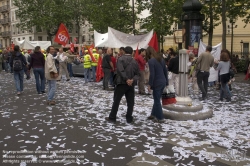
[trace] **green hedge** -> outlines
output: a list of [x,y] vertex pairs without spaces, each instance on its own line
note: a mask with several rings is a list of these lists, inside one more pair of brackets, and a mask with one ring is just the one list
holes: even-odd
[[236,66],[235,66],[237,70],[237,72],[245,72],[246,68],[246,60],[244,59],[240,59],[236,64]]

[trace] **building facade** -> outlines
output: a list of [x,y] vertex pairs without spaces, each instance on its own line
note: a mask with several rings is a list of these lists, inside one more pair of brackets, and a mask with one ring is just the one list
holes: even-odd
[[8,0],[0,0],[0,47],[1,49],[7,47],[11,44],[11,29],[10,24],[11,26],[10,15],[10,1]]
[[[249,46],[250,40],[250,29],[248,24],[245,28],[245,23],[241,20],[244,18],[238,18],[240,19],[233,21],[235,22],[230,22],[228,18],[227,24],[226,47],[230,52],[232,50],[233,54],[238,54],[240,55],[245,54],[249,54],[250,50]],[[182,26],[180,25],[175,24],[172,28],[173,28],[174,32],[175,35],[171,35],[165,36],[164,49],[165,50],[172,47],[172,48],[176,49],[181,47],[183,42],[182,34]],[[214,46],[222,42],[222,24],[221,24],[214,29],[212,44]],[[205,35],[205,33],[203,33],[203,37],[202,41],[207,44],[208,42],[208,35]]]

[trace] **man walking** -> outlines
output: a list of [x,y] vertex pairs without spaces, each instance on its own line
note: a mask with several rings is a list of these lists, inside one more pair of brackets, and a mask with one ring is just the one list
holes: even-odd
[[54,100],[53,100],[56,90],[56,80],[58,76],[58,73],[56,68],[55,63],[53,56],[55,50],[53,46],[49,46],[47,50],[48,55],[47,55],[45,63],[45,76],[48,81],[48,91],[47,104],[50,105],[54,105],[56,104]]
[[67,67],[67,60],[68,58],[67,55],[68,54],[63,51],[63,48],[59,48],[59,52],[57,58],[59,62],[59,72],[58,81],[60,81],[62,76],[63,71],[65,72],[67,80],[65,81],[69,81],[70,79]]
[[111,54],[113,53],[113,49],[112,48],[108,48],[107,50],[107,54],[103,57],[102,64],[102,66],[104,74],[103,83],[103,90],[110,90],[112,89],[109,89],[108,84],[110,78],[111,72],[111,70],[114,70],[114,68],[111,58]]
[[89,54],[88,55],[88,50],[85,50],[85,54],[83,59],[84,67],[84,75],[85,83],[91,82],[90,81],[90,76],[91,62],[91,58]]
[[113,103],[111,111],[108,118],[107,116],[104,120],[115,123],[118,110],[121,99],[121,98],[125,95],[127,103],[127,110],[126,119],[127,123],[132,123],[133,121],[133,117],[132,115],[133,111],[135,94],[135,90],[134,86],[135,86],[137,81],[139,78],[139,67],[137,63],[132,57],[133,49],[129,46],[125,48],[125,55],[121,56],[118,60],[117,65],[117,75],[115,80],[115,84],[117,85],[115,89]]
[[210,73],[210,67],[212,67],[214,63],[214,58],[211,54],[212,48],[211,46],[207,46],[206,48],[206,52],[202,53],[198,58],[196,65],[197,73],[197,82],[198,86],[202,93],[202,97],[201,100],[205,100],[207,98],[208,80]]

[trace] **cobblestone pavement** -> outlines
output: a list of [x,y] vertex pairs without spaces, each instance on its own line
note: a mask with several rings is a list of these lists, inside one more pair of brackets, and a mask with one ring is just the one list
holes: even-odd
[[[187,165],[201,166],[216,165],[221,166],[234,165],[250,165],[250,128],[249,124],[250,118],[250,98],[249,81],[242,82],[244,76],[238,75],[233,85],[233,95],[231,103],[219,102],[219,92],[212,87],[209,88],[209,99],[203,104],[214,109],[214,114],[212,118],[206,120],[192,121],[178,121],[168,120],[163,124],[156,124],[145,119],[150,114],[153,101],[151,96],[140,96],[136,94],[134,112],[134,116],[135,120],[134,124],[127,124],[125,119],[126,105],[124,97],[119,108],[117,124],[107,123],[104,119],[109,113],[112,104],[113,92],[102,91],[101,83],[94,83],[84,84],[83,78],[73,78],[68,82],[63,80],[57,84],[56,106],[50,106],[46,105],[46,95],[37,95],[35,88],[35,82],[33,78],[24,82],[24,92],[19,98],[16,94],[14,86],[13,75],[3,72],[0,75],[0,133],[1,165],[5,166],[14,165],[34,165],[38,166],[55,165],[78,165],[101,166],[141,166],[154,165],[158,166]],[[199,96],[195,96],[190,92],[192,98],[196,101]]]

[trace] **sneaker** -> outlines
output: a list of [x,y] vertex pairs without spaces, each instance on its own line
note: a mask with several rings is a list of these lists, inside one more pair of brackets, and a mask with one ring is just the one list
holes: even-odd
[[47,93],[45,91],[41,91],[41,93]]
[[20,95],[22,93],[18,92],[17,91],[17,95]]
[[28,77],[26,79],[28,80],[32,77]]
[[112,88],[106,88],[107,91],[114,91],[114,89]]
[[116,123],[116,120],[113,120],[108,117],[105,117],[105,120],[111,123]]
[[65,80],[68,81],[70,81],[70,79]]

